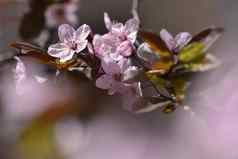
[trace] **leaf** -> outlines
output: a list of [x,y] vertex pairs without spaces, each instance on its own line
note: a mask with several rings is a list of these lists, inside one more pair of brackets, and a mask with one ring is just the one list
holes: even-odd
[[148,43],[154,51],[159,53],[161,57],[162,56],[169,56],[171,55],[170,51],[167,47],[163,40],[160,37],[160,36],[154,33],[145,31],[140,31],[139,34],[139,36],[141,36],[143,40],[144,41]]
[[204,30],[193,37],[193,38],[190,42],[189,44],[196,43],[196,42],[200,42],[204,44],[205,48],[204,47],[204,52],[205,52],[211,47],[213,43],[217,41],[217,40],[221,35],[224,31],[224,28],[216,27],[212,27],[214,28],[209,28]]
[[185,100],[186,95],[186,91],[189,85],[188,79],[187,79],[184,77],[176,77],[178,78],[173,78],[171,81],[171,82],[173,85],[173,89],[175,93],[176,99],[177,102],[179,103],[183,102],[184,98]]
[[155,104],[150,103],[146,105],[142,108],[139,109],[134,113],[138,114],[151,112],[159,108],[164,107],[169,104],[171,104],[171,101],[160,101],[162,102],[158,102]]
[[148,80],[150,80],[151,81],[146,83],[148,83],[146,87],[144,87],[144,89],[148,89],[151,91],[149,92],[154,92],[155,95],[153,96],[145,96],[148,97],[161,97],[159,98],[169,100],[173,102],[174,100],[174,95],[172,91],[171,90],[172,85],[171,84],[169,81],[162,78],[158,76],[154,75],[146,75],[148,76]]
[[18,56],[24,57],[33,58],[37,60],[41,63],[49,65],[54,67],[60,70],[66,70],[69,68],[79,64],[80,61],[74,59],[64,63],[61,63],[59,59],[51,56],[46,52],[44,51],[40,48],[31,44],[26,43],[22,42],[14,42],[16,43],[12,43],[10,46],[17,49],[22,53],[18,54]]
[[138,47],[137,52],[137,56],[142,60],[151,68],[153,64],[155,64],[160,58],[159,53],[154,53],[149,44],[145,42],[143,43]]
[[[150,112],[162,107],[166,106],[166,105],[174,102],[168,97],[165,97],[167,96],[161,94],[162,90],[155,85],[154,86],[151,82],[145,81],[141,82],[138,82],[138,83],[135,88],[137,88],[129,94],[123,95],[123,104],[126,109],[134,113],[136,113],[138,114]],[[159,91],[155,89],[160,89]]]
[[192,40],[190,41],[188,46],[183,49],[179,54],[179,60],[183,63],[189,63],[199,59],[203,57],[205,53],[211,46],[221,35],[224,31],[224,29],[222,28],[209,28],[205,30],[194,36]]
[[172,60],[170,59],[163,59],[165,60],[160,60],[160,61],[154,64],[152,68],[149,72],[150,73],[160,74],[164,74],[168,72],[173,65],[174,64]]
[[18,49],[23,53],[30,51],[44,52],[43,51],[40,47],[38,47],[29,43],[21,42],[16,42],[9,45],[12,47]]
[[[139,114],[151,112],[159,108],[165,109],[163,108],[173,104],[173,101],[166,99],[161,96],[158,96],[158,94],[153,96],[154,95],[150,95],[147,93],[143,92],[141,97],[140,95],[138,98],[138,96],[134,97],[133,98],[134,101],[131,109],[129,110],[137,114]],[[154,88],[152,87],[150,87],[151,90],[154,91]],[[143,91],[143,88],[142,89]]]
[[142,78],[143,80],[144,74],[144,73],[143,69],[139,69],[138,67],[131,66],[133,67],[131,67],[125,71],[124,72],[121,80],[125,83],[132,83],[140,81]]
[[147,73],[148,78],[156,84],[163,85],[161,86],[167,87],[171,87],[171,84],[169,80],[166,80],[156,75],[148,74]]
[[174,63],[173,58],[173,53],[168,49],[166,45],[160,37],[160,36],[151,32],[140,31],[140,35],[145,42],[149,44],[151,48],[154,53],[159,55],[160,59],[153,63],[153,65],[151,69],[151,73],[152,72],[159,74],[164,74],[168,72]]
[[209,70],[217,68],[217,67],[222,64],[221,63],[216,57],[210,54],[208,54],[200,61],[199,61],[192,63],[188,63],[183,65],[184,69],[188,72],[200,72],[209,71]]
[[189,42],[190,44],[194,42],[199,42],[203,40],[209,36],[211,34],[215,32],[216,33],[222,33],[224,32],[224,28],[222,28],[216,27],[218,28],[214,27],[212,28],[208,28],[202,31],[193,37],[191,41]]
[[43,62],[44,63],[52,63],[56,61],[58,59],[56,58],[51,56],[45,52],[45,51],[38,47],[34,45],[28,43],[20,42],[14,42],[16,43],[12,43],[10,46],[14,48],[19,50],[20,52],[20,56],[26,56],[35,58]]
[[179,54],[178,57],[180,62],[185,63],[189,63],[197,60],[201,58],[203,58],[204,54],[204,48],[205,48],[204,44],[199,42],[194,42],[196,43],[193,43],[189,45],[183,49],[182,50]]
[[[167,96],[174,100],[168,100],[171,102],[165,103],[162,106],[160,103],[160,107],[164,108],[163,109],[162,111],[165,113],[170,113],[174,111],[175,109],[175,105],[179,103],[182,103],[186,95],[186,91],[188,86],[187,78],[183,77],[179,77],[173,78],[169,80],[168,79],[164,79],[155,75],[148,75],[149,77],[156,85],[161,87],[161,85],[163,89],[162,90],[167,92]],[[160,101],[161,103],[161,98]]]

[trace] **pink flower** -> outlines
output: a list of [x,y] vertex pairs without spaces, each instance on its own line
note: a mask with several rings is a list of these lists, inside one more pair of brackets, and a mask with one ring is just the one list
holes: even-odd
[[125,59],[125,58],[119,61],[118,62],[109,57],[106,57],[102,62],[102,67],[105,73],[105,74],[100,77],[96,80],[96,86],[99,88],[106,90],[108,90],[108,94],[111,95],[115,94],[116,93],[120,93],[125,92],[125,90],[130,84],[125,82],[125,80],[128,80],[128,77],[134,76],[137,74],[134,72],[138,72],[138,68],[130,65],[130,61],[127,59]]
[[175,38],[165,29],[162,29],[160,33],[160,36],[163,41],[164,41],[168,48],[172,51],[178,52],[185,46],[189,43],[192,38],[192,35],[190,33],[186,32],[182,32],[178,34]]
[[104,13],[104,19],[106,27],[112,34],[117,36],[121,38],[123,40],[129,40],[133,45],[136,40],[137,35],[139,28],[139,21],[134,18],[128,20],[124,25],[121,23],[113,23],[110,18],[108,14],[106,13]]
[[109,34],[101,35],[95,35],[93,40],[93,44],[96,55],[101,59],[102,59],[106,56],[110,56],[115,60],[120,60],[123,56],[118,53],[117,49],[120,44],[121,44],[121,40],[117,37],[112,35],[113,34],[107,33]]
[[64,24],[59,27],[58,32],[60,42],[50,46],[48,49],[48,52],[51,56],[59,58],[61,62],[65,62],[72,59],[75,53],[79,53],[87,47],[88,42],[87,38],[89,35],[91,31],[90,27],[89,26],[85,24],[80,27],[76,30],[74,28],[67,24]]
[[130,56],[132,54],[134,47],[133,45],[136,40],[137,34],[139,28],[139,24],[138,20],[134,19],[129,19],[124,26],[122,23],[112,23],[107,13],[105,13],[104,16],[105,25],[109,31],[110,32],[102,36],[96,34],[93,40],[93,43],[96,54],[99,58],[103,58],[104,56],[108,56],[108,55],[115,59],[120,60],[121,58]]

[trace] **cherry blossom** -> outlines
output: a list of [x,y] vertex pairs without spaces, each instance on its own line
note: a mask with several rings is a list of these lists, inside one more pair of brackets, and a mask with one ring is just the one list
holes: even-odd
[[89,35],[91,31],[90,27],[89,26],[85,24],[81,26],[76,30],[74,28],[67,24],[64,24],[60,26],[58,30],[59,42],[50,46],[48,49],[48,52],[51,56],[59,58],[61,62],[65,62],[72,59],[75,53],[79,53],[87,47],[88,42],[87,38]]
[[139,21],[137,19],[133,18],[128,20],[125,24],[125,25],[121,23],[113,23],[110,18],[108,14],[106,13],[104,13],[104,19],[106,27],[112,34],[117,36],[121,38],[123,40],[128,40],[133,44],[136,40],[137,35],[139,27]]
[[129,19],[124,26],[122,23],[113,23],[107,13],[104,14],[104,19],[106,27],[109,31],[109,33],[102,35],[95,35],[93,40],[93,44],[95,49],[96,55],[100,58],[102,58],[107,55],[112,56],[112,58],[119,60],[123,58],[124,57],[128,57],[132,54],[134,47],[133,45],[136,39],[138,30],[139,28],[139,24],[138,20],[134,19]]
[[119,54],[118,50],[117,52],[117,47],[121,44],[121,40],[117,37],[112,35],[113,34],[107,33],[109,34],[101,35],[95,35],[93,41],[93,45],[95,50],[96,56],[97,56],[101,59],[102,59],[106,56],[110,56],[115,60],[119,60],[123,58],[123,56]]
[[177,35],[176,35],[175,39],[166,29],[162,29],[160,33],[160,36],[163,41],[164,41],[167,46],[171,51],[178,52],[185,46],[189,43],[192,38],[192,35],[190,33],[186,32],[182,32]]
[[106,90],[108,90],[108,94],[111,95],[115,94],[116,93],[120,93],[125,92],[125,89],[131,85],[125,81],[129,81],[129,78],[132,78],[137,75],[138,71],[138,68],[135,66],[131,66],[129,60],[124,58],[118,62],[116,62],[112,59],[109,57],[102,61],[102,67],[105,73],[105,74],[100,77],[96,80],[96,86],[99,88]]

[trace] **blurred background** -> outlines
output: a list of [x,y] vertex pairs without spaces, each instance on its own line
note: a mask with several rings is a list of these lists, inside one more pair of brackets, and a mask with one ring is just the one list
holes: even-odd
[[[23,95],[19,97],[12,93],[13,78],[11,77],[12,67],[8,64],[0,67],[1,79],[0,87],[1,91],[0,138],[0,159],[7,159],[118,159],[234,159],[238,159],[238,138],[237,134],[238,128],[238,106],[238,93],[237,89],[238,73],[237,55],[238,27],[238,0],[175,0],[171,1],[165,0],[140,0],[139,9],[143,29],[159,32],[162,28],[166,28],[174,34],[183,31],[187,31],[194,34],[207,27],[212,26],[224,27],[226,32],[210,51],[222,60],[222,65],[218,70],[195,76],[193,80],[194,83],[191,88],[191,96],[188,100],[188,105],[192,107],[192,112],[179,109],[169,115],[156,111],[147,114],[137,115],[129,113],[121,108],[121,104],[116,97],[106,98],[102,95],[84,79],[80,79],[80,84],[74,79],[69,79],[53,86],[49,84],[41,88],[30,80]],[[0,0],[0,61],[7,59],[16,53],[8,45],[16,40],[32,41],[46,48],[48,44],[55,42],[55,39],[50,39],[46,36],[55,36],[57,23],[47,23],[47,18],[52,20],[58,17],[47,16],[59,11],[62,6],[54,6],[52,10],[48,10],[54,3],[50,0]],[[70,22],[76,26],[86,23],[91,26],[94,32],[102,33],[106,31],[103,20],[103,12],[108,12],[115,20],[124,21],[131,17],[131,0],[81,0],[72,2],[75,10],[76,19],[72,18]],[[42,68],[30,63],[32,71],[41,72]],[[64,3],[59,0],[59,4]]]

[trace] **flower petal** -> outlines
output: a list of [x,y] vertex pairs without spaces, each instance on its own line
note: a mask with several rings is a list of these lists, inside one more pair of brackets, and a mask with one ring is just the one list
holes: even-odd
[[114,34],[118,36],[119,36],[123,33],[124,25],[121,23],[115,23],[117,24],[113,24],[111,30],[112,34]]
[[93,45],[90,43],[88,43],[87,46],[87,48],[90,54],[94,54],[94,52]]
[[71,26],[67,24],[63,24],[59,26],[58,32],[59,40],[64,43],[67,43],[73,41],[75,29]]
[[129,20],[128,20],[125,25],[124,30],[124,31],[127,35],[127,39],[130,40],[132,44],[136,41],[137,35],[139,28],[139,21],[134,18]]
[[101,35],[96,34],[93,39],[93,42],[92,42],[96,55],[100,54],[100,48],[102,44],[102,39]]
[[70,48],[64,43],[55,43],[57,44],[50,45],[48,49],[48,54],[54,57],[56,57],[60,58],[60,54],[63,52],[68,50]]
[[129,41],[125,41],[121,43],[119,47],[118,47],[116,52],[125,57],[127,57],[131,55],[133,50],[132,49],[131,42]]
[[115,52],[116,52],[117,45],[118,46],[117,44],[119,43],[117,38],[111,34],[106,34],[102,36],[98,35],[95,35],[93,40],[93,44],[96,54],[99,58],[102,58],[107,55],[113,55],[113,57]]
[[88,41],[89,40],[82,40],[84,41],[79,41],[77,44],[77,48],[76,52],[78,53],[85,49],[87,47]]
[[72,59],[74,55],[75,51],[71,50],[67,50],[69,51],[65,52],[65,54],[61,56],[60,61],[60,62],[64,63]]
[[86,39],[89,35],[91,31],[91,29],[88,25],[84,24],[85,25],[80,26],[75,33],[74,37],[75,35],[75,40],[77,41],[81,41]]
[[132,87],[126,91],[122,94],[122,102],[124,109],[125,109],[131,112],[135,112],[139,106],[140,107],[141,107],[145,105],[146,103],[143,99],[143,98],[138,95],[137,88]]
[[104,15],[104,20],[106,28],[110,31],[111,31],[112,26],[112,22],[108,14],[108,13],[105,12]]
[[131,60],[127,58],[122,58],[121,60],[120,58],[120,62],[119,60],[117,64],[118,64],[120,68],[120,72],[122,75],[127,68],[128,70],[128,66],[129,68],[132,64]]
[[123,59],[124,57],[118,53],[116,51],[115,53],[111,53],[106,56],[108,56],[113,60],[116,62],[117,62]]
[[106,90],[111,88],[112,86],[113,80],[112,76],[105,74],[101,76],[96,80],[96,87],[98,87],[98,88]]
[[190,33],[186,32],[181,32],[183,33],[179,33],[175,38],[176,44],[176,49],[178,49],[178,52],[180,50],[189,43],[192,38],[192,35]]
[[148,64],[150,68],[154,63],[158,62],[158,61],[160,58],[159,54],[155,53],[156,52],[153,52],[149,45],[147,43],[143,43],[138,47],[137,52],[138,57]]
[[139,28],[139,21],[134,18],[130,19],[126,22],[124,29],[124,31],[128,34],[135,32],[138,32]]
[[110,95],[114,95],[116,93],[120,93],[120,91],[123,87],[123,86],[122,82],[119,82],[113,79],[111,88],[108,90],[108,94]]
[[160,35],[161,39],[165,42],[166,46],[171,50],[173,50],[176,46],[176,42],[175,42],[173,37],[166,29],[162,29],[160,33]]
[[122,81],[125,82],[129,82],[129,83],[133,81],[133,83],[135,79],[136,81],[136,76],[137,78],[140,72],[138,68],[139,67],[133,66],[131,66],[127,68],[123,73]]
[[56,43],[58,44],[51,45],[48,49],[48,54],[54,57],[60,58],[60,61],[64,62],[69,60],[72,59],[73,56],[75,51],[70,49],[66,44],[62,43]]
[[137,38],[137,33],[139,32],[136,31],[131,33],[127,36],[127,38],[132,44],[134,44]]
[[121,72],[121,70],[120,65],[116,62],[118,61],[113,60],[111,57],[107,56],[103,58],[102,61],[102,65],[101,63],[103,70],[104,70],[106,74],[114,75],[116,74],[120,74]]
[[121,41],[120,37],[118,37],[113,34],[109,32],[109,33],[103,35],[102,37],[106,43],[107,43],[114,46],[118,46],[121,42]]

